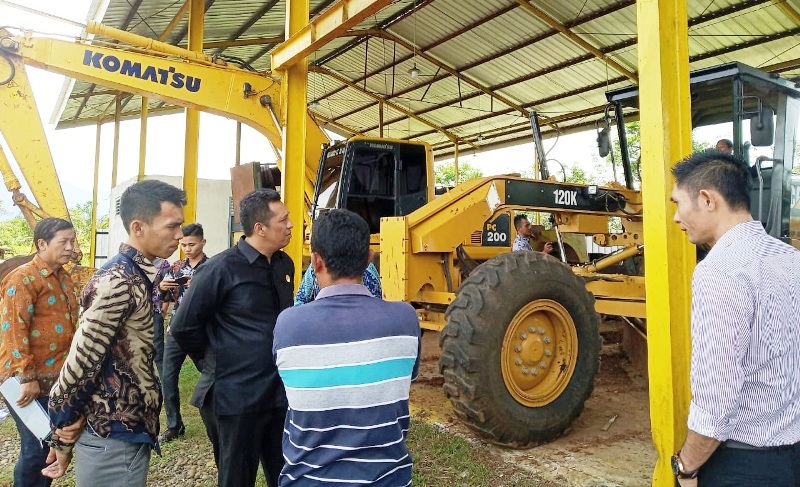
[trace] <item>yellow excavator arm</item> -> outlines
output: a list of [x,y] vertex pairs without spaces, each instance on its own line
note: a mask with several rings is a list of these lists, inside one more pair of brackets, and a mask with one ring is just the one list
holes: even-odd
[[0,119],[0,131],[4,136],[12,154],[17,162],[38,206],[29,201],[20,190],[20,183],[13,171],[4,152],[0,149],[0,169],[7,189],[11,191],[15,203],[20,209],[31,228],[35,225],[33,215],[42,218],[49,216],[69,219],[68,207],[65,201],[39,114],[24,65],[20,59],[7,56],[0,51]]
[[[15,77],[21,75],[18,66],[29,65],[84,81],[188,108],[196,109],[242,122],[263,134],[275,148],[282,148],[280,115],[282,111],[280,85],[272,76],[221,64],[209,56],[91,22],[87,29],[91,33],[111,37],[129,45],[92,42],[82,39],[69,41],[46,37],[34,37],[29,32],[16,36],[5,30],[0,30],[0,50],[16,69]],[[305,198],[309,208],[312,198],[321,144],[331,142],[310,116],[307,121]],[[4,111],[4,121],[9,118]],[[16,78],[8,83],[15,84]]]

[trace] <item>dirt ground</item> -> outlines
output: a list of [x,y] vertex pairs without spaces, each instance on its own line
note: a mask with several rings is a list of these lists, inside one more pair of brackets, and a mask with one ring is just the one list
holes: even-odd
[[583,412],[564,436],[548,444],[525,450],[508,449],[485,443],[461,423],[453,411],[442,390],[443,379],[438,370],[438,335],[426,332],[424,340],[423,360],[418,381],[412,385],[411,398],[412,415],[438,425],[471,441],[483,443],[495,457],[503,459],[505,465],[498,465],[497,472],[512,472],[518,469],[532,473],[554,485],[569,487],[582,486],[650,486],[656,455],[650,435],[649,410],[646,378],[637,372],[616,344],[605,345],[602,353],[600,370],[596,379],[594,391]]

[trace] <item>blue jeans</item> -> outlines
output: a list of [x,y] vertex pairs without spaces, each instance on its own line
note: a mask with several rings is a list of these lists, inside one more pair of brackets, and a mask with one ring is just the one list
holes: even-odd
[[[22,422],[15,412],[13,408],[9,406],[10,413],[16,424],[19,434],[21,447],[18,461],[14,469],[14,487],[49,487],[51,484],[51,479],[42,476],[41,471],[46,465],[46,459],[49,452],[49,448],[33,435],[30,431]],[[47,404],[48,396],[42,395],[36,399],[47,411]],[[16,397],[8,400],[16,401]]]

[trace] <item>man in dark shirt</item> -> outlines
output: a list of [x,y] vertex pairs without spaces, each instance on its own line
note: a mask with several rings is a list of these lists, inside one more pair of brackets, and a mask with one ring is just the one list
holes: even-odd
[[[204,248],[206,242],[202,225],[198,223],[192,223],[182,228],[183,236],[181,240],[181,248],[186,257],[175,261],[165,272],[158,285],[160,300],[165,303],[174,302],[173,315],[178,311],[183,296],[190,286],[191,278],[198,267],[206,262],[207,258]],[[164,399],[164,405],[167,421],[167,429],[158,437],[159,443],[166,443],[184,435],[185,428],[180,411],[179,375],[187,354],[177,345],[167,329],[166,342],[162,344],[163,362],[160,370]],[[199,363],[195,362],[196,367],[201,370]]]
[[248,194],[240,202],[240,216],[245,236],[233,247],[208,260],[194,275],[192,283],[170,325],[171,337],[194,359],[204,359],[203,370],[191,402],[199,408],[213,447],[218,470],[218,485],[222,487],[254,486],[260,459],[269,486],[275,487],[283,464],[281,441],[287,404],[284,388],[270,354],[273,344],[273,331],[279,311],[292,306],[294,263],[281,249],[289,243],[293,226],[286,207],[275,190],[261,189]]

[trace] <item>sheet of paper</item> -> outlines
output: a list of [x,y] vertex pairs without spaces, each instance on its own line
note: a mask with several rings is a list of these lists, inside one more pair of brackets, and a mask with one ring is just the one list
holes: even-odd
[[25,407],[18,406],[16,402],[21,394],[21,387],[18,377],[12,376],[0,384],[0,392],[6,399],[9,405],[33,434],[42,441],[49,439],[51,431],[49,415],[39,403],[38,401],[33,401]]

